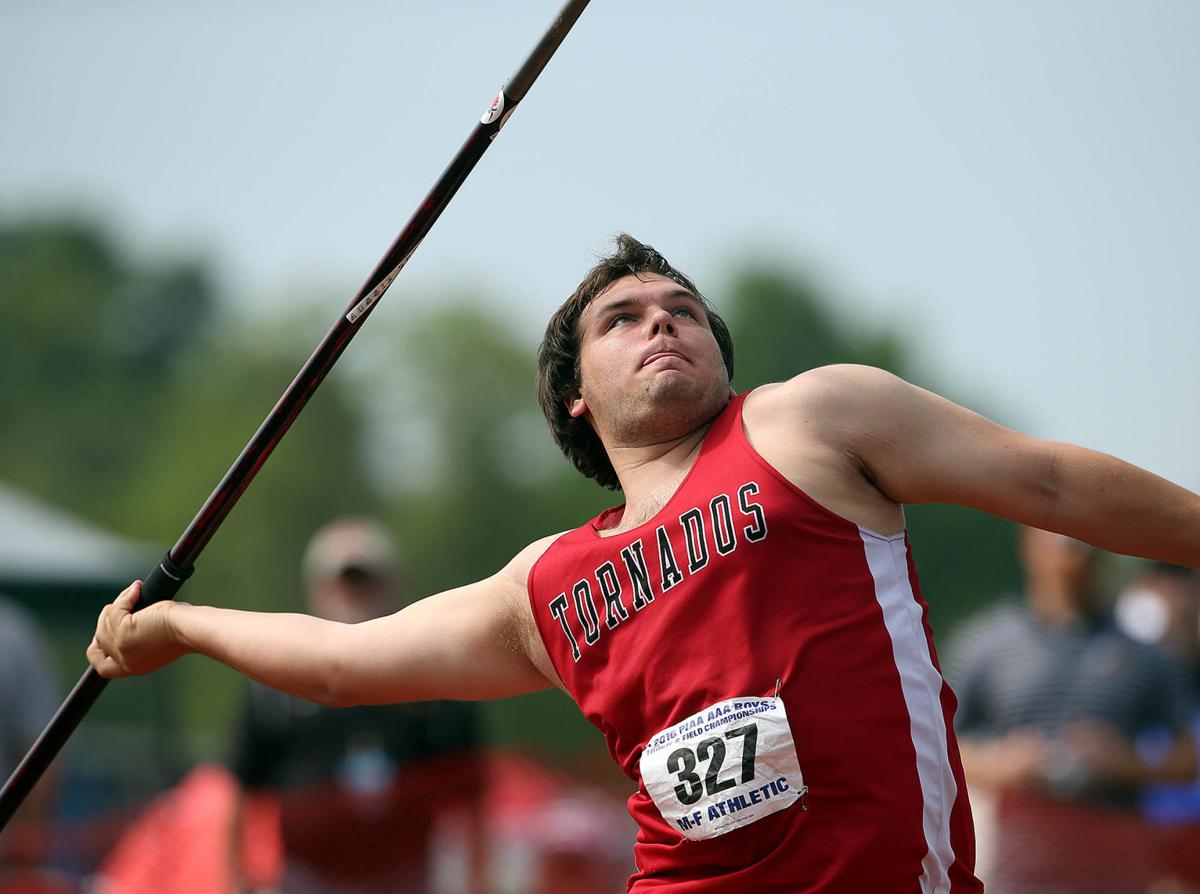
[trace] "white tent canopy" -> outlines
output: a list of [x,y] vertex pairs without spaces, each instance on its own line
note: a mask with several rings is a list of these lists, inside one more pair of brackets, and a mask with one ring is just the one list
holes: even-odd
[[160,551],[149,544],[124,538],[63,510],[40,501],[0,481],[0,584],[9,583],[63,585],[125,581],[146,573]]

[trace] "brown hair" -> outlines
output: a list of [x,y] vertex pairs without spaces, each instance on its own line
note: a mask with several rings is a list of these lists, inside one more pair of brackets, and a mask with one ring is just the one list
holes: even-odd
[[551,317],[538,352],[537,397],[557,445],[582,474],[611,489],[620,489],[619,481],[601,441],[586,419],[571,416],[566,407],[567,397],[580,386],[580,335],[577,323],[590,302],[613,283],[628,275],[657,274],[671,280],[691,292],[704,308],[729,376],[733,375],[733,346],[728,327],[687,276],[670,265],[658,251],[622,232],[614,238],[616,250],[603,258],[590,270],[576,289]]

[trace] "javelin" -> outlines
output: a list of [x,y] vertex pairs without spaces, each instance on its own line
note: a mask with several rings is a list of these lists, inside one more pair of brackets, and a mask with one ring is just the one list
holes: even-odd
[[[494,99],[469,136],[345,310],[310,357],[181,536],[145,579],[137,608],[173,598],[192,573],[195,561],[264,463],[460,187],[580,16],[590,0],[568,0],[534,49]],[[107,680],[89,667],[0,791],[0,832],[4,827],[107,685]]]

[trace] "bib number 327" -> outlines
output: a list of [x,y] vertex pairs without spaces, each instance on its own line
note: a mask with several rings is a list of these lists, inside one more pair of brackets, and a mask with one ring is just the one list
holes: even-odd
[[804,795],[805,790],[783,701],[777,698],[746,697],[726,700],[708,707],[653,736],[643,751],[639,764],[644,785],[665,819],[689,839],[700,840],[716,837],[791,806]]

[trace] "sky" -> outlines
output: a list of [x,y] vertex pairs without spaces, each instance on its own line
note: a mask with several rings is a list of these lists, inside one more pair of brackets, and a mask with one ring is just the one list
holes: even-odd
[[[377,315],[426,306],[451,285],[475,286],[534,343],[547,317],[617,231],[626,230],[658,247],[717,301],[733,265],[750,257],[817,274],[852,324],[897,329],[916,347],[922,371],[956,395],[975,395],[998,419],[1036,435],[1102,449],[1200,490],[1200,165],[1199,5],[1189,0],[982,3],[866,0],[854,3],[595,0],[382,303]],[[231,297],[250,314],[270,317],[316,286],[344,293],[329,321],[342,309],[558,9],[558,3],[215,1],[205,4],[9,0],[0,6],[0,217],[82,210],[114,226],[133,252],[198,251],[215,264]]]

